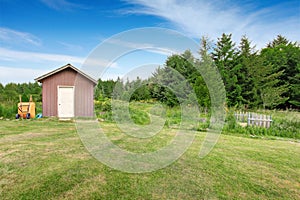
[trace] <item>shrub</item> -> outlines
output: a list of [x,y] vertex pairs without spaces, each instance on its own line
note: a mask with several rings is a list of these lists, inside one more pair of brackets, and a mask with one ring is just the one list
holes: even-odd
[[15,117],[17,113],[18,109],[17,105],[6,105],[0,104],[0,117],[11,119],[15,118]]

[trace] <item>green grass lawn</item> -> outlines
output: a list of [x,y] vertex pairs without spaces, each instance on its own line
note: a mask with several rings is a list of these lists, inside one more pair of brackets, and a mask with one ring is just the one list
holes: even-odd
[[[0,199],[300,199],[300,143],[292,140],[267,140],[227,135],[221,135],[217,144],[210,154],[201,160],[198,156],[199,150],[206,133],[198,133],[194,142],[185,154],[179,159],[168,167],[149,173],[133,174],[117,171],[104,165],[92,157],[86,150],[79,138],[74,123],[70,122],[61,122],[51,119],[44,119],[40,120],[12,120],[8,121],[0,120]],[[144,140],[140,142],[127,136],[120,137],[116,124],[105,122],[100,122],[103,129],[110,134],[111,139],[117,144],[132,151],[143,151],[152,150],[161,146],[168,142],[172,136],[173,129],[166,129],[156,138]]]

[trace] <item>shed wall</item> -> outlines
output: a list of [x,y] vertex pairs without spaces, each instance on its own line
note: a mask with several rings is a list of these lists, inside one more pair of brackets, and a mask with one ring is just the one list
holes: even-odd
[[94,84],[90,81],[75,71],[69,68],[46,78],[42,81],[42,96],[43,106],[42,104],[43,112],[43,116],[58,116],[58,111],[57,100],[58,96],[57,89],[58,85],[69,86],[75,86],[75,116],[93,116],[94,112],[94,104],[93,100],[94,88]]

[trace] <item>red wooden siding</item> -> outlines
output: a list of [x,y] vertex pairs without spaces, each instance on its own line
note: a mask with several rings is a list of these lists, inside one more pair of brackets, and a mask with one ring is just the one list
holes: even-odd
[[72,69],[71,68],[67,68],[57,73],[47,77],[41,81],[42,83],[42,99],[43,103],[42,107],[44,116],[58,116],[57,96],[58,96],[57,90],[59,85],[64,86],[75,86],[75,116],[94,116],[94,104],[93,100],[94,90],[94,83]]
[[94,112],[94,86],[92,82],[89,81],[88,82],[86,78],[81,75],[78,74],[76,77],[75,84],[75,116],[93,116]]

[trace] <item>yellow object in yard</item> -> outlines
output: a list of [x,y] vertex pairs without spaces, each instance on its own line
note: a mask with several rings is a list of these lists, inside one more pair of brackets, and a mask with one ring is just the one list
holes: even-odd
[[22,102],[21,99],[21,95],[20,98],[20,103],[18,103],[18,114],[19,118],[29,119],[30,118],[35,118],[35,113],[36,107],[35,109],[35,104],[36,103],[32,102],[32,96],[30,96],[30,101],[28,102]]

